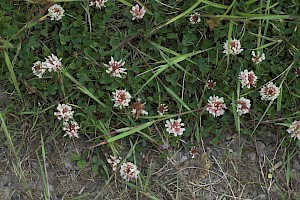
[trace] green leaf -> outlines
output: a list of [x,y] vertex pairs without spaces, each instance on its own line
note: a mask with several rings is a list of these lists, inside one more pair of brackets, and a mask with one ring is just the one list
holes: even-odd
[[86,166],[86,161],[84,160],[78,160],[77,163],[77,167],[80,169],[84,169]]
[[72,160],[77,161],[81,159],[81,156],[77,154],[72,154],[71,157]]
[[93,164],[92,167],[92,173],[95,173],[93,174],[98,173],[99,167],[99,165]]

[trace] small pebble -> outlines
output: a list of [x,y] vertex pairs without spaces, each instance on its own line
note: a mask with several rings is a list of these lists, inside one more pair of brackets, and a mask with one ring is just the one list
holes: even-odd
[[181,164],[185,162],[188,158],[188,157],[184,155],[180,158],[179,163]]

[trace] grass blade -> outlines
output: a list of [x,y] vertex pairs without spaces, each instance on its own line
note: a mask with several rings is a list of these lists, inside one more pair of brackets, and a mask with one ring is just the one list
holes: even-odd
[[189,111],[191,110],[187,104],[177,95],[169,88],[165,86],[164,86],[168,93],[173,97],[184,107]]
[[132,7],[133,5],[125,0],[117,0],[120,2],[124,4],[125,5]]
[[232,109],[234,116],[234,118],[236,129],[238,132],[239,134],[240,132],[240,120],[239,116],[237,112],[236,105],[236,101],[235,96],[233,91],[232,96]]
[[215,3],[211,1],[207,0],[202,0],[200,1],[210,6],[221,9],[228,9],[229,7],[229,6],[221,4]]
[[188,9],[182,13],[168,21],[166,23],[155,28],[148,34],[148,36],[152,35],[154,32],[160,29],[165,26],[167,26],[167,25],[172,23],[181,18],[187,15],[193,11],[202,1],[203,0],[199,0]]
[[257,48],[253,49],[254,50],[258,50],[266,48],[270,46],[272,46],[278,43],[281,43],[283,41],[281,40],[276,40],[278,41],[274,41],[263,45]]
[[40,166],[41,173],[42,179],[43,184],[45,188],[45,193],[44,191],[45,198],[46,200],[50,200],[51,197],[50,196],[49,185],[47,176],[46,163],[46,156],[44,144],[43,137],[41,133],[41,143],[42,155],[44,166],[43,165],[39,157],[39,155],[36,149],[36,154],[39,166]]
[[123,138],[133,134],[142,130],[150,126],[155,122],[153,120],[152,122],[148,122],[133,128],[130,130],[126,132],[122,133],[118,135],[108,139],[107,142],[110,143]]
[[19,84],[16,78],[16,76],[13,69],[13,66],[7,53],[5,52],[7,51],[4,51],[4,55],[6,64],[10,73],[12,81],[14,85],[18,95],[21,100],[23,99],[19,86]]
[[78,86],[76,87],[85,94],[92,98],[94,100],[102,106],[106,108],[107,106],[94,95],[84,86],[73,77],[72,75],[65,71],[63,74]]
[[[152,42],[150,42],[152,45],[158,49],[159,49],[167,53],[174,54],[172,55],[178,56],[176,57],[182,56],[182,55],[174,51],[160,45]],[[189,59],[186,60],[190,62],[192,62],[190,63],[196,64],[195,62]],[[166,61],[159,61],[156,63],[164,62]]]
[[228,68],[230,63],[230,58],[229,60],[230,56],[230,42],[232,38],[233,26],[233,20],[230,20],[228,34],[228,36],[227,41],[228,39],[227,48],[228,52],[227,53],[227,63],[226,72]]

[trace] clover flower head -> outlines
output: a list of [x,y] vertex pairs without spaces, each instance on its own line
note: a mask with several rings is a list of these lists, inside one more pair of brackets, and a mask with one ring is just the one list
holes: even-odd
[[107,161],[111,166],[114,172],[115,171],[117,170],[118,163],[119,164],[121,159],[123,158],[119,157],[118,157],[110,155],[110,158],[107,158]]
[[167,106],[164,104],[160,104],[157,111],[159,114],[160,115],[164,115],[164,113],[168,111],[168,106]]
[[206,87],[209,89],[214,89],[216,85],[216,82],[212,81],[213,80],[208,80],[206,84]]
[[47,68],[49,72],[53,72],[52,71],[56,72],[61,70],[62,63],[61,62],[62,58],[58,59],[57,56],[56,57],[53,53],[50,57],[49,55],[47,59],[46,57],[46,61],[44,63],[45,67]]
[[55,4],[49,8],[48,11],[49,15],[52,21],[53,20],[59,21],[64,15],[64,10],[60,5],[56,4]]
[[73,118],[74,111],[72,111],[72,107],[65,104],[58,104],[57,108],[56,108],[58,112],[54,112],[54,114],[57,118],[59,120],[63,119],[64,121],[68,121]]
[[295,139],[298,138],[296,139],[300,140],[300,121],[296,121],[296,120],[290,125],[289,129],[285,130],[290,134],[291,134],[291,137]]
[[272,83],[274,82],[269,82],[269,83],[262,87],[260,91],[261,99],[264,100],[274,100],[279,96],[280,92],[279,88],[275,86],[277,85]]
[[189,19],[191,24],[196,24],[201,22],[200,14],[198,12],[194,12],[194,14],[191,14]]
[[65,121],[63,124],[63,130],[67,133],[64,136],[64,137],[68,135],[70,139],[71,138],[74,137],[79,138],[78,133],[78,131],[80,128],[77,122],[75,121]]
[[128,181],[132,181],[137,179],[138,178],[138,174],[141,173],[137,170],[137,166],[134,164],[130,162],[126,162],[121,165],[120,174],[122,178]]
[[237,55],[241,53],[244,49],[241,48],[241,44],[239,40],[237,39],[233,39],[232,41],[231,39],[229,46],[229,50],[228,47],[228,40],[224,43],[223,47],[224,49],[223,54],[224,52],[227,56],[228,54],[228,53],[233,55]]
[[39,61],[38,61],[34,63],[32,69],[32,70],[34,74],[35,75],[39,78],[42,78],[42,75],[46,72],[46,68],[43,62]]
[[148,115],[148,113],[145,109],[145,103],[141,103],[141,99],[137,99],[137,101],[133,103],[132,104],[132,111],[131,111],[132,113],[135,117],[137,119],[140,117],[138,116],[144,115]]
[[100,10],[102,7],[106,7],[105,4],[108,0],[94,0],[90,1],[90,6],[95,6],[99,8]]
[[240,73],[239,78],[241,82],[242,86],[242,88],[245,87],[250,88],[251,86],[255,87],[256,86],[257,76],[256,77],[253,71],[250,71],[250,73],[247,69],[241,72]]
[[126,90],[126,89],[122,90],[117,90],[114,92],[112,92],[113,96],[112,102],[113,101],[115,102],[114,107],[119,107],[120,109],[124,108],[124,107],[129,105],[129,103],[131,100],[131,95]]
[[110,76],[122,78],[121,74],[127,74],[126,69],[121,67],[126,63],[121,61],[123,60],[122,59],[119,61],[114,61],[114,59],[115,58],[111,57],[111,61],[109,61],[109,65],[105,64],[104,65],[109,68],[106,71],[106,73],[110,74]]
[[195,146],[193,146],[189,152],[192,157],[193,160],[198,153],[198,148]]
[[138,4],[136,4],[133,8],[132,6],[132,10],[130,12],[133,16],[132,20],[138,19],[142,19],[144,16],[146,12],[147,11],[143,8],[145,7],[143,7],[140,9]]
[[174,119],[167,120],[165,126],[167,128],[166,131],[170,134],[174,134],[175,137],[178,136],[182,135],[185,130],[184,125],[184,123],[180,122],[183,120],[180,118],[176,120]]
[[239,99],[238,99],[236,103],[237,111],[240,116],[244,114],[246,114],[250,112],[251,102],[250,100],[243,97]]
[[255,64],[259,64],[260,63],[264,60],[265,60],[265,54],[263,53],[261,53],[258,51],[256,56],[255,51],[252,51],[251,55],[252,53],[252,60]]
[[215,117],[219,116],[224,115],[225,111],[224,109],[227,109],[227,107],[224,103],[224,101],[223,97],[219,97],[214,95],[215,96],[210,96],[208,102],[206,110]]

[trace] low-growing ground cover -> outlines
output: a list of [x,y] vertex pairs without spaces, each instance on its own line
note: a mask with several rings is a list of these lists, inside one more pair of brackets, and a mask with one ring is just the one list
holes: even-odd
[[243,0],[153,1],[100,0],[86,1],[55,0],[51,1],[28,0],[24,1],[1,1],[0,30],[1,60],[1,138],[2,158],[0,170],[2,178],[0,190],[3,199],[209,199],[299,199],[298,191],[300,131],[299,98],[300,69],[299,62],[300,17],[298,1]]

